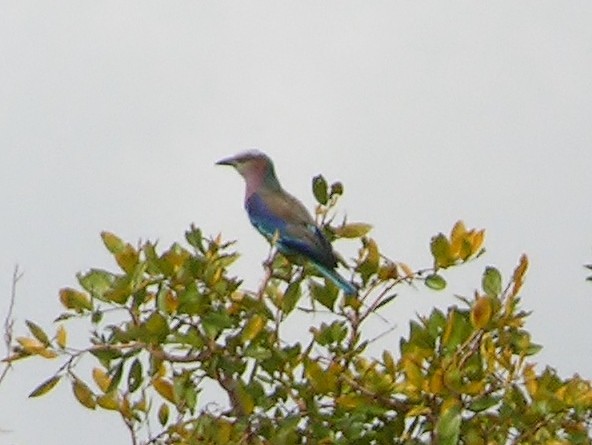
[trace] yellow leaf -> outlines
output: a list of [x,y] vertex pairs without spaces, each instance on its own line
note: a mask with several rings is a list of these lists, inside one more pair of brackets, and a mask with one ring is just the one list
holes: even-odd
[[398,278],[398,273],[396,265],[392,263],[389,263],[379,268],[378,275],[379,279],[383,280],[394,279]]
[[82,405],[90,409],[95,409],[96,405],[95,396],[85,383],[77,379],[73,381],[73,391],[76,398]]
[[440,412],[440,414],[443,414],[452,409],[456,408],[460,405],[460,401],[455,398],[449,398],[443,401]]
[[402,360],[403,370],[407,378],[408,382],[412,385],[417,388],[423,388],[424,377],[420,366],[416,364],[413,360],[407,357],[403,357]]
[[471,238],[471,246],[472,254],[477,254],[483,244],[485,236],[485,230],[479,230],[481,231],[474,232],[473,236]]
[[367,234],[373,227],[369,224],[363,223],[349,223],[336,228],[334,230],[335,235],[339,238],[359,238]]
[[414,417],[426,415],[430,413],[431,412],[430,408],[422,405],[419,405],[412,408],[406,413],[406,417]]
[[442,338],[442,345],[447,346],[453,331],[456,320],[456,312],[455,310],[451,310],[448,314],[446,325]]
[[152,381],[155,390],[165,399],[172,403],[176,403],[175,400],[173,385],[168,381],[162,378],[158,378]]
[[341,408],[348,410],[353,410],[360,406],[365,404],[368,400],[366,398],[357,394],[347,394],[341,396],[336,399],[336,405]]
[[477,299],[473,305],[470,316],[471,322],[476,329],[482,329],[486,327],[491,319],[492,313],[493,311],[491,299],[489,296],[482,296],[477,298]]
[[459,220],[454,226],[451,232],[450,239],[451,249],[451,253],[454,258],[459,257],[467,231],[463,221]]
[[224,419],[218,419],[217,426],[216,424],[215,431],[216,443],[222,444],[223,443],[231,443],[231,435],[233,427],[231,423]]
[[437,395],[441,394],[443,387],[443,380],[444,374],[442,369],[437,369],[430,378],[429,385],[429,391],[433,394]]
[[44,348],[38,352],[38,356],[39,355],[45,358],[52,359],[56,357],[57,357],[58,354],[54,351],[50,349]]
[[170,291],[168,291],[165,296],[165,308],[168,314],[169,313],[175,313],[177,310],[179,305],[179,301],[177,297]]
[[123,396],[120,401],[119,404],[118,410],[124,418],[128,419],[132,419],[133,414],[129,400],[127,396]]
[[255,402],[252,396],[247,392],[242,384],[239,384],[236,388],[235,394],[237,398],[236,403],[237,401],[239,405],[243,414],[248,415],[252,414],[255,407]]
[[155,377],[159,377],[160,378],[164,377],[167,373],[167,367],[165,363],[166,362],[160,362],[160,364],[158,366],[157,372],[155,373]]
[[485,386],[485,382],[483,381],[475,381],[464,385],[462,389],[462,392],[469,395],[476,395],[481,394],[484,390]]
[[111,232],[103,231],[101,233],[101,237],[105,246],[111,253],[116,254],[124,249],[124,244],[122,240]]
[[265,318],[259,314],[255,314],[246,324],[241,334],[241,341],[246,342],[253,340],[261,331],[265,325]]
[[378,267],[380,257],[378,247],[376,243],[373,239],[368,239],[366,246],[367,251],[366,262],[373,265],[374,267]]
[[516,281],[522,280],[527,269],[529,264],[527,255],[526,254],[522,254],[520,258],[519,263],[515,270],[514,271],[513,276],[513,280]]
[[81,312],[83,309],[92,310],[92,305],[89,298],[87,294],[84,293],[71,288],[64,288],[59,291],[59,297],[62,304],[67,308],[76,310],[77,312]]
[[529,263],[528,258],[525,254],[522,254],[520,258],[519,263],[513,273],[513,287],[511,293],[512,297],[516,296],[519,292],[523,284],[525,274],[528,268]]
[[55,352],[47,348],[45,345],[35,338],[19,337],[15,340],[20,344],[24,351],[32,355],[39,355],[46,358],[54,358],[58,355]]
[[306,375],[311,384],[319,393],[324,394],[337,390],[338,376],[336,370],[330,368],[324,371],[317,361],[310,360],[305,364]]
[[96,401],[98,405],[104,409],[111,410],[118,410],[119,405],[116,394],[114,392],[102,395],[97,397]]
[[396,368],[393,356],[392,355],[389,351],[385,350],[384,349],[382,356],[384,364],[386,370],[390,375],[394,377],[396,372]]
[[133,408],[138,410],[140,411],[147,412],[148,406],[148,404],[146,399],[143,394],[142,397],[137,401],[133,404]]
[[110,386],[111,380],[103,369],[98,368],[94,367],[92,373],[93,379],[102,392],[106,392]]
[[398,262],[397,264],[399,268],[401,268],[404,273],[405,277],[406,278],[413,278],[414,274],[415,275],[413,270],[406,263]]
[[52,377],[36,387],[29,395],[29,397],[37,397],[45,394],[55,387],[61,377],[57,375]]
[[526,388],[530,396],[534,398],[534,397],[538,391],[538,382],[534,368],[535,364],[529,364],[525,366],[523,373]]
[[16,340],[23,348],[26,351],[32,354],[36,354],[37,350],[42,348],[45,346],[42,344],[36,339],[25,337],[18,337]]
[[125,273],[132,273],[134,269],[138,262],[139,256],[137,251],[128,243],[123,249],[115,253],[115,258],[117,263]]
[[57,330],[56,335],[56,341],[59,347],[63,349],[66,347],[67,339],[67,334],[66,329],[62,326],[64,325],[60,325]]
[[18,360],[24,359],[25,358],[30,357],[30,354],[23,350],[22,350],[2,359],[1,362],[4,363],[12,363]]

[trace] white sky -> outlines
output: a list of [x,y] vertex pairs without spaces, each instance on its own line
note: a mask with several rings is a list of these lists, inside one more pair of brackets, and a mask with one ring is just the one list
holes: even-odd
[[[448,231],[457,219],[464,219],[469,227],[486,227],[488,253],[474,265],[445,275],[460,293],[471,294],[485,265],[496,265],[508,278],[522,252],[530,255],[531,267],[523,294],[523,308],[534,311],[526,327],[545,348],[535,361],[553,366],[565,377],[577,372],[589,379],[592,373],[589,321],[592,310],[592,287],[581,264],[592,261],[592,3],[588,1],[549,1],[446,2],[434,1],[409,2],[302,1],[298,2],[0,1],[0,205],[3,215],[0,233],[0,283],[7,300],[14,263],[26,271],[18,290],[17,314],[20,333],[25,317],[47,325],[61,311],[56,290],[75,283],[75,273],[91,266],[113,267],[99,240],[100,230],[110,230],[133,242],[140,238],[160,239],[163,245],[181,239],[192,221],[209,233],[236,239],[243,256],[233,270],[256,286],[268,247],[249,225],[242,208],[243,181],[232,171],[212,166],[217,159],[254,146],[272,155],[284,187],[311,206],[310,179],[318,173],[345,182],[346,193],[340,209],[351,220],[372,222],[375,236],[386,254],[420,268],[429,264],[428,238],[439,231]],[[56,367],[23,362],[0,388],[0,413],[1,443],[13,444],[116,443],[127,443],[127,433],[115,414],[96,414],[79,407],[64,384],[42,399],[28,400],[25,396]],[[407,291],[383,314],[399,326],[382,347],[397,345],[415,314],[456,303],[450,292],[437,293]],[[351,255],[356,246],[343,242],[335,247]]]

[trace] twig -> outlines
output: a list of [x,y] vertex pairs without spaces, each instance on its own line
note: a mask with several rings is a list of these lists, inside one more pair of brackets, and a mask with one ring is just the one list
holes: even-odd
[[260,301],[262,301],[266,289],[269,282],[272,277],[273,273],[273,269],[272,265],[277,253],[277,249],[275,249],[272,243],[267,259],[264,261],[263,265],[265,269],[265,275],[263,280],[257,293],[257,296]]
[[[16,287],[18,282],[24,274],[19,271],[18,265],[16,265],[13,272],[12,283],[9,305],[7,314],[4,321],[4,338],[7,356],[9,354],[12,346],[13,338],[13,327],[14,323],[13,314],[16,297]],[[6,363],[0,375],[0,384],[2,383],[12,365],[9,360],[4,363]]]

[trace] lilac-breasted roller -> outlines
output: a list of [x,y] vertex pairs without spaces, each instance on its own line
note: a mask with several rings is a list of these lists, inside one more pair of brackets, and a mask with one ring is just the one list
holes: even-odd
[[357,291],[356,287],[338,274],[335,270],[337,266],[337,259],[330,243],[302,203],[283,189],[277,179],[271,159],[262,152],[252,150],[218,161],[216,165],[231,165],[244,177],[246,183],[245,206],[251,223],[264,237],[270,241],[274,239],[279,251],[288,255],[298,255],[305,258],[313,264],[321,274],[333,282],[348,295],[355,295]]

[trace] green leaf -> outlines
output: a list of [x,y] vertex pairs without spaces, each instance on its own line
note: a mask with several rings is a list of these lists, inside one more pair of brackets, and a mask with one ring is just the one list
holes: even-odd
[[140,360],[136,358],[133,362],[130,368],[128,375],[128,388],[131,394],[132,393],[137,390],[140,386],[142,382],[142,366]]
[[480,412],[485,410],[497,404],[502,398],[499,396],[486,395],[475,399],[469,405],[468,409],[474,412]]
[[202,325],[204,329],[207,336],[212,339],[217,337],[223,330],[229,328],[233,326],[233,322],[229,315],[225,312],[211,312],[202,317]]
[[530,356],[538,354],[543,348],[543,346],[538,344],[532,343],[526,348],[525,355]]
[[330,344],[337,343],[341,342],[346,336],[348,332],[347,328],[344,322],[340,321],[335,321],[329,325],[322,323],[319,329],[314,331],[314,337],[316,342],[320,345],[325,346]]
[[236,386],[235,394],[236,396],[236,401],[240,410],[241,414],[246,415],[251,415],[255,407],[255,402],[253,398],[246,390],[245,386],[244,386],[239,379],[239,383]]
[[263,347],[255,343],[250,343],[244,350],[244,356],[256,359],[257,361],[261,361],[266,360],[272,357],[272,353],[267,346]]
[[62,377],[57,375],[48,379],[39,385],[30,393],[28,397],[32,398],[41,396],[47,393],[54,388],[61,378]]
[[178,296],[179,300],[178,313],[192,315],[196,315],[201,314],[208,309],[208,300],[199,291],[195,282],[193,281],[187,285],[184,291],[180,292]]
[[101,232],[101,237],[105,246],[112,254],[116,254],[124,250],[125,244],[121,239],[112,233],[105,231]]
[[310,289],[312,298],[320,303],[328,309],[334,312],[334,304],[337,299],[338,295],[338,291],[336,287],[322,286],[314,282],[310,282]]
[[427,330],[432,338],[436,338],[441,335],[446,325],[446,317],[443,312],[438,309],[434,309],[430,315],[429,319],[427,321],[426,326]]
[[99,269],[91,269],[85,274],[77,274],[78,280],[81,286],[93,296],[100,299],[104,299],[103,295],[113,284],[115,277],[112,273]]
[[482,286],[483,290],[488,296],[495,297],[501,293],[502,289],[502,278],[500,272],[496,268],[487,266],[482,277]]
[[203,238],[201,230],[193,225],[192,224],[190,230],[185,232],[185,237],[188,243],[193,247],[202,252],[204,251],[203,242]]
[[367,239],[363,239],[363,242],[365,250],[365,259],[355,268],[360,274],[365,284],[370,277],[378,272],[379,265],[380,261],[380,255],[377,243],[373,239],[369,238]]
[[100,323],[103,317],[103,312],[99,310],[94,310],[91,316],[91,322],[94,324]]
[[451,246],[446,236],[441,233],[436,236],[432,238],[430,245],[430,249],[433,256],[436,267],[446,268],[454,264],[454,258],[451,251]]
[[105,392],[108,393],[116,389],[118,386],[121,380],[123,373],[123,363],[124,365],[123,359],[112,371],[113,373],[109,386]]
[[457,445],[459,437],[461,424],[461,412],[459,404],[454,404],[451,406],[445,402],[441,413],[436,425],[436,431],[439,445]]
[[159,312],[157,311],[151,314],[146,321],[144,325],[146,332],[149,341],[153,343],[162,343],[167,337],[170,331],[166,318]]
[[473,328],[469,319],[470,315],[468,311],[460,310],[453,308],[449,310],[449,312],[445,329],[442,339],[442,344],[447,350],[452,352],[456,350],[457,346],[463,343],[473,331]]
[[130,296],[132,291],[131,277],[127,275],[117,277],[112,285],[104,294],[104,299],[119,304],[125,304]]
[[364,223],[348,223],[350,224],[345,224],[339,227],[334,228],[335,235],[339,238],[359,238],[366,235],[372,228],[372,225]]
[[103,364],[105,368],[110,368],[110,362],[115,359],[121,357],[122,353],[119,349],[113,348],[107,346],[102,348],[97,349],[93,349],[89,352],[93,355]]
[[193,414],[194,411],[197,403],[197,399],[198,391],[194,385],[190,383],[190,385],[186,387],[183,396],[184,402],[185,400],[186,405]]
[[50,341],[47,335],[40,326],[39,326],[33,322],[28,320],[26,320],[26,324],[34,337],[46,346],[50,345]]
[[393,301],[397,296],[398,294],[395,293],[395,294],[390,295],[385,298],[377,305],[376,306],[374,310],[376,311]]
[[322,175],[318,175],[313,178],[312,186],[313,190],[313,194],[316,200],[322,205],[326,205],[328,201],[328,185],[325,179]]
[[166,403],[162,403],[158,410],[158,415],[159,423],[163,426],[168,422],[169,414],[169,407]]
[[285,292],[281,300],[281,309],[286,315],[290,313],[294,308],[301,295],[300,286],[300,281],[295,281],[297,282],[290,283]]
[[335,181],[331,186],[330,194],[331,196],[336,195],[343,195],[344,191],[344,188],[342,183],[338,181]]
[[446,280],[441,276],[435,273],[434,273],[432,274],[431,274],[426,277],[424,282],[427,287],[434,290],[443,290],[446,286]]

